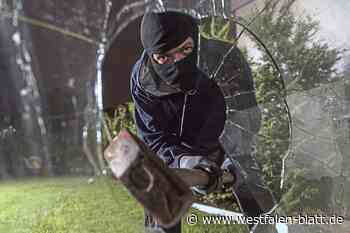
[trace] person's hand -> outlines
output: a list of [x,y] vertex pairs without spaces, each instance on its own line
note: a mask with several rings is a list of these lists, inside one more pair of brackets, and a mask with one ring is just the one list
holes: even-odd
[[194,169],[198,169],[203,171],[207,173],[209,178],[209,182],[208,185],[204,186],[197,186],[193,188],[196,191],[200,193],[205,195],[221,188],[222,184],[222,171],[218,165],[214,162],[205,158],[202,158],[198,164],[194,168]]
[[222,169],[230,173],[234,178],[234,188],[236,188],[243,184],[247,178],[248,175],[247,174],[242,166],[234,159],[227,158],[222,165]]

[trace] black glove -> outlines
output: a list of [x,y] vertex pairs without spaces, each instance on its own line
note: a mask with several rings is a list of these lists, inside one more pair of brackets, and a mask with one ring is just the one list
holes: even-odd
[[245,170],[240,164],[239,162],[234,159],[227,158],[222,165],[222,169],[228,172],[234,177],[234,181],[233,188],[236,189],[240,186],[245,183],[245,182],[248,177],[248,175]]
[[184,155],[180,157],[179,164],[179,168],[199,169],[207,173],[209,178],[209,183],[205,186],[199,186],[193,187],[194,190],[204,195],[205,195],[218,189],[222,187],[222,171],[220,167],[224,159],[224,151],[220,145],[215,147],[210,150],[201,151],[202,153],[207,152],[207,156],[197,155],[199,156],[191,155]]
[[194,169],[198,169],[203,171],[207,173],[209,178],[209,180],[208,185],[204,186],[198,186],[194,187],[194,190],[200,193],[205,195],[221,188],[222,184],[222,171],[218,165],[214,162],[205,158],[202,158],[199,163],[199,164],[194,167]]

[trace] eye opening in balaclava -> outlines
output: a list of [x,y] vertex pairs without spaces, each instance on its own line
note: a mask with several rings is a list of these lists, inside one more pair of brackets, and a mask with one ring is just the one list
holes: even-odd
[[[173,87],[186,91],[193,89],[195,84],[197,71],[198,30],[198,25],[195,19],[191,16],[180,12],[171,11],[169,12],[149,12],[144,15],[141,25],[141,42],[148,56],[151,61],[152,67],[158,77]],[[163,54],[172,49],[177,47],[183,43],[188,37],[192,37],[194,44],[194,48],[191,54],[190,54],[178,62],[171,64],[158,64],[152,57],[153,54]]]

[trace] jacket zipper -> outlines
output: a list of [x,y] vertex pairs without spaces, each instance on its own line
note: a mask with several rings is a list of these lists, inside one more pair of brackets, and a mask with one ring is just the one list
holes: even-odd
[[182,112],[181,120],[180,133],[180,138],[182,138],[183,130],[184,120],[185,110],[186,112],[187,101],[188,95],[186,91],[184,98],[184,102]]

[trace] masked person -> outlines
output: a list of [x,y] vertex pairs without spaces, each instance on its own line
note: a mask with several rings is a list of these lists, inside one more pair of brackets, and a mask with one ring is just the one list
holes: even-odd
[[[209,184],[205,187],[198,187],[200,191],[209,192],[217,188],[221,174],[220,167],[224,159],[224,152],[219,142],[219,137],[223,130],[226,118],[226,108],[224,98],[221,91],[215,82],[207,77],[205,73],[197,68],[198,32],[198,27],[195,21],[191,16],[177,12],[166,12],[162,13],[146,13],[141,24],[141,41],[144,48],[144,52],[133,68],[131,80],[131,91],[133,100],[135,104],[135,119],[138,135],[149,147],[153,151],[171,168],[182,168],[201,169],[209,174]],[[145,211],[145,226],[155,232],[157,228],[167,233],[181,233],[181,221],[174,227],[168,229],[160,228],[152,217]]]
[[[229,154],[240,155],[224,161],[225,153],[220,145],[219,138],[224,128],[226,119],[226,106],[222,91],[227,92],[225,85],[220,83],[221,90],[215,81],[211,79],[197,67],[198,45],[198,26],[196,22],[191,16],[177,12],[166,12],[164,13],[147,13],[143,18],[141,26],[141,41],[145,51],[135,65],[132,72],[131,85],[131,91],[135,107],[135,121],[139,137],[171,168],[183,168],[200,169],[208,173],[210,180],[209,185],[205,187],[197,187],[196,191],[207,193],[218,188],[220,184],[221,168],[229,171],[235,176],[234,193],[244,213],[249,216],[258,216],[273,206],[272,196],[265,188],[261,189],[263,182],[252,158],[249,149],[245,150],[241,149],[251,146],[235,146],[246,140],[249,145],[251,140],[236,130],[221,138],[222,141],[227,142],[233,139],[232,148],[225,146]],[[212,59],[218,59],[232,46],[218,41],[214,42],[203,39],[200,50],[210,50],[208,61]],[[181,222],[169,229],[161,228],[153,217],[145,211],[145,225],[149,232],[181,233]],[[237,103],[243,103],[242,106],[233,106],[240,112],[235,115],[235,122],[242,117],[246,108],[257,109],[254,93],[245,98],[245,104],[236,97]],[[249,69],[243,69],[241,81],[237,82],[239,88],[235,91],[253,92],[253,86],[251,74]],[[231,69],[238,70],[243,67],[241,62],[249,66],[237,50],[229,63],[240,67]],[[256,115],[254,110],[248,116]],[[255,124],[261,123],[259,118]],[[257,200],[262,199],[263,204]],[[237,152],[237,147],[242,148]],[[209,63],[215,64],[215,60]]]

